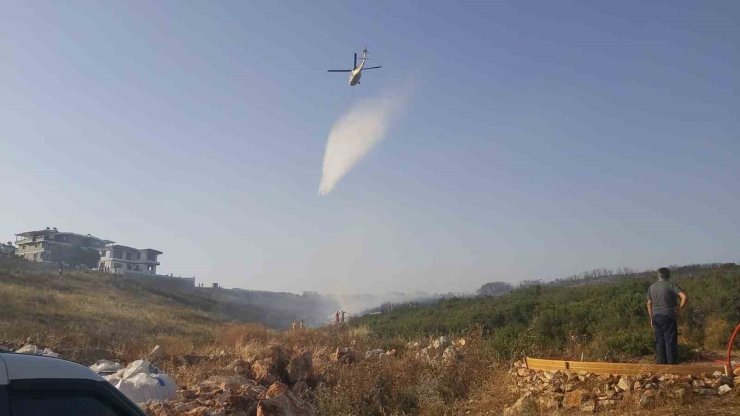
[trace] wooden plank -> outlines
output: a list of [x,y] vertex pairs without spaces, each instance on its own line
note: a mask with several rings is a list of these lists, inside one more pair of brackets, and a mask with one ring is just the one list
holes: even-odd
[[566,370],[566,362],[559,360],[551,360],[541,359],[526,357],[525,362],[530,369],[543,370]]
[[623,375],[658,374],[699,375],[702,373],[712,373],[715,371],[725,372],[723,366],[719,365],[692,364],[674,365],[644,364],[638,363],[621,363],[587,362],[541,359],[526,357],[525,362],[528,368],[536,370],[551,371],[559,370],[562,371],[567,369],[574,372],[583,371],[598,374],[614,374]]

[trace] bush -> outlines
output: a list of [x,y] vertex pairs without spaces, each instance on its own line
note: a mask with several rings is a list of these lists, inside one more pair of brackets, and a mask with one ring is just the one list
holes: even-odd
[[[473,327],[480,327],[489,344],[500,359],[509,359],[525,354],[544,356],[562,356],[571,352],[583,353],[586,359],[625,359],[653,354],[653,336],[649,325],[645,301],[645,293],[653,277],[638,273],[632,277],[624,276],[598,284],[581,284],[577,281],[570,281],[565,284],[544,285],[536,282],[516,289],[504,296],[447,299],[431,305],[398,307],[387,313],[354,319],[352,324],[369,326],[372,331],[384,337],[400,336],[404,337],[462,333]],[[740,267],[715,265],[703,266],[692,265],[677,269],[676,282],[689,296],[688,307],[679,320],[680,342],[685,344],[682,348],[688,353],[693,348],[703,346],[710,349],[721,348],[731,333],[732,323],[740,320]]]
[[703,345],[706,349],[713,350],[724,350],[727,346],[728,340],[734,329],[735,325],[717,316],[711,316],[705,321],[704,330]]

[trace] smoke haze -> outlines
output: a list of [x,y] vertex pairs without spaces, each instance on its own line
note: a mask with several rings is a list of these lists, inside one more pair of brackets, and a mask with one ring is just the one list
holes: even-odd
[[333,126],[329,134],[323,161],[322,175],[319,190],[319,195],[326,195],[332,192],[344,175],[349,171],[377,144],[384,139],[389,127],[400,113],[406,100],[408,88],[399,93],[384,93],[379,96],[365,99],[351,106],[345,113],[340,116]]

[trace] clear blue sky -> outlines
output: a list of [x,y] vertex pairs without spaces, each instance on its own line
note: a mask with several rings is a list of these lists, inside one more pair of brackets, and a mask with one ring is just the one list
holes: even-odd
[[[597,267],[655,267],[667,264],[739,260],[740,234],[740,1],[594,2],[468,2],[461,6],[435,2],[36,2],[5,3],[0,14],[0,185],[2,192],[0,239],[9,241],[17,232],[51,226],[163,251],[161,271],[244,288],[364,292],[473,290],[486,281],[558,277]],[[351,101],[375,95],[412,77],[416,85],[406,110],[380,146],[346,176],[331,196],[317,197],[324,146],[330,127]],[[381,70],[367,73],[353,93],[344,74],[327,74],[325,69],[351,66],[352,53],[367,45]]]

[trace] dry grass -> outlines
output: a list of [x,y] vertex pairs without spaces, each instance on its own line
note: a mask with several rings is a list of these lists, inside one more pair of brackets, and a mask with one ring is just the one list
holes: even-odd
[[84,363],[99,358],[101,354],[114,358],[125,359],[140,356],[157,344],[164,344],[181,352],[212,341],[215,329],[223,323],[200,312],[192,310],[142,290],[117,288],[107,275],[84,272],[67,272],[61,280],[56,274],[42,271],[38,273],[0,271],[0,302],[3,318],[0,322],[0,342],[14,347],[29,342],[53,349],[70,358]]

